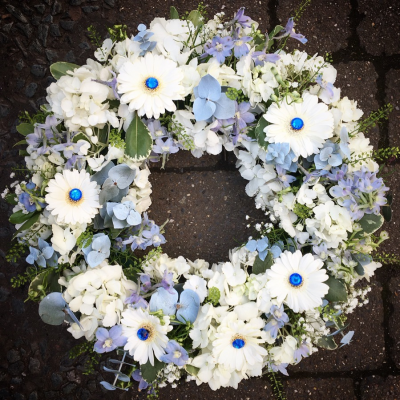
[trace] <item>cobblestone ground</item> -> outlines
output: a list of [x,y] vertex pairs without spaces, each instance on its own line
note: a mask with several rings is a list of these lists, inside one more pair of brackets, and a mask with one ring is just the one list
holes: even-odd
[[[195,0],[150,1],[128,0],[0,0],[0,168],[1,190],[9,182],[10,170],[22,162],[13,146],[19,139],[15,129],[18,112],[25,109],[32,112],[45,102],[45,88],[52,81],[48,66],[56,60],[82,63],[94,53],[85,30],[92,23],[104,34],[107,26],[123,22],[134,32],[139,22],[149,23],[154,17],[169,16],[169,5],[174,5],[181,12],[195,8]],[[310,40],[305,49],[310,53],[332,51],[334,63],[338,70],[338,82],[343,94],[357,100],[367,114],[388,102],[392,103],[395,109],[386,125],[369,133],[374,146],[400,145],[400,53],[400,0],[314,0],[304,14],[297,29]],[[98,383],[103,380],[100,363],[97,374],[87,376],[82,374],[84,359],[69,360],[67,352],[76,342],[63,328],[44,325],[37,314],[37,304],[25,303],[27,288],[11,290],[10,278],[24,270],[24,263],[8,265],[4,260],[13,229],[7,221],[11,209],[2,201],[0,227],[1,268],[0,275],[0,399],[120,399],[143,398],[136,392],[105,392]],[[172,158],[164,171],[154,166],[152,177],[154,188],[151,216],[161,224],[168,217],[166,252],[172,256],[183,255],[192,259],[200,257],[212,262],[226,260],[230,249],[247,237],[245,215],[260,216],[244,192],[245,183],[235,170],[233,155],[207,156],[197,159],[181,152]],[[381,269],[373,281],[370,303],[350,316],[351,328],[356,331],[353,344],[334,352],[321,351],[294,368],[289,369],[290,376],[283,381],[289,399],[326,399],[391,400],[400,398],[400,266],[393,265]],[[160,391],[160,399],[267,399],[273,396],[267,379],[251,379],[240,384],[238,390],[223,390],[213,392],[203,385],[198,387],[193,383],[181,385],[179,390],[167,388]],[[248,13],[265,29],[286,21],[298,4],[300,0],[252,0],[212,1],[206,3],[211,16],[223,6],[226,13],[231,15],[239,6],[246,5]],[[384,250],[399,254],[399,219],[400,173],[398,163],[386,169],[388,183],[394,193],[394,221],[386,227],[392,237]]]

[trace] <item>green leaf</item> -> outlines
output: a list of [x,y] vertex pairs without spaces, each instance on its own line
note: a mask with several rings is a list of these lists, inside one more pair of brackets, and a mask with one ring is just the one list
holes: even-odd
[[264,131],[265,127],[269,125],[269,124],[265,118],[263,117],[261,117],[255,129],[255,135],[257,139],[259,145],[266,150],[268,145],[269,144],[265,141],[266,135]]
[[267,269],[268,269],[273,265],[274,261],[273,256],[271,252],[268,252],[268,253],[264,261],[263,261],[257,256],[254,263],[252,268],[252,272],[255,274],[260,274],[265,273]]
[[166,364],[162,362],[155,358],[154,361],[154,366],[152,366],[149,361],[145,364],[141,365],[140,371],[141,370],[142,377],[146,382],[150,384],[154,382],[156,380],[158,372],[166,366]]
[[136,161],[142,161],[146,159],[150,154],[152,147],[153,141],[150,133],[147,127],[141,120],[137,113],[136,113],[134,118],[128,128],[126,132],[126,154],[130,157]]
[[366,214],[357,222],[361,225],[362,229],[362,233],[372,234],[373,233],[377,230],[383,225],[384,219],[381,215],[370,214]]
[[34,132],[34,125],[29,123],[20,123],[16,128],[18,132],[24,136],[25,136]]
[[86,135],[82,132],[77,133],[73,138],[72,141],[74,143],[76,143],[80,140],[86,140],[90,145],[90,141],[87,135]]
[[13,147],[20,145],[24,145],[27,144],[26,140],[24,139],[14,144]]
[[112,99],[114,100],[106,100],[106,103],[107,101],[109,105],[109,109],[113,109],[115,108],[119,109],[118,108],[120,104],[120,101],[116,99]]
[[197,376],[197,375],[199,371],[201,369],[194,366],[190,365],[185,365],[185,370],[186,370],[188,374],[195,376]]
[[50,67],[50,71],[53,77],[57,80],[59,80],[62,76],[67,75],[67,71],[72,71],[76,68],[79,68],[80,66],[76,64],[64,62],[59,62],[52,64]]
[[343,282],[342,281],[332,277],[329,277],[328,281],[323,282],[329,286],[329,291],[327,295],[326,294],[325,299],[331,302],[342,302],[347,300],[347,291],[345,286]]
[[35,212],[32,217],[23,224],[14,234],[12,238],[13,239],[15,238],[17,234],[26,230],[27,230],[38,221],[41,214],[39,212]]
[[19,156],[29,156],[28,152],[25,150],[19,150]]
[[20,224],[26,221],[32,217],[33,213],[24,214],[22,210],[21,210],[14,213],[10,216],[9,221],[10,222],[13,224]]
[[284,27],[280,25],[277,25],[273,30],[273,31],[269,33],[269,38],[272,39],[280,32],[284,29]]
[[5,196],[5,200],[8,201],[6,202],[12,205],[17,205],[18,203],[19,202],[14,199],[17,197],[14,193],[10,193]]
[[43,286],[46,292],[61,292],[61,287],[58,281],[60,276],[59,272],[58,272],[53,269],[49,269],[42,272],[34,278],[30,285],[28,290],[28,294],[31,299],[37,297],[37,294],[42,293],[38,288],[39,284]]
[[201,14],[198,10],[194,10],[192,11],[191,11],[188,17],[188,20],[192,22],[195,27],[197,27],[203,25],[203,18]]
[[[139,273],[137,269],[138,268],[133,267],[123,268],[123,272],[126,278],[134,282],[137,282],[139,278]],[[125,265],[123,266],[125,267]]]
[[171,6],[170,9],[170,19],[179,19],[179,14],[177,10],[174,6]]
[[317,345],[325,349],[330,350],[334,350],[338,347],[334,340],[332,336],[328,337],[326,336],[324,336],[318,340]]
[[386,206],[382,207],[382,214],[386,222],[390,222],[392,218],[392,210],[390,206]]

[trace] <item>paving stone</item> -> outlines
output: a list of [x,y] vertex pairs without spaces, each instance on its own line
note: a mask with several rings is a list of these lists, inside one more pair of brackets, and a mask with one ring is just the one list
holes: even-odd
[[194,382],[182,383],[177,390],[170,387],[168,387],[159,390],[159,398],[165,400],[187,399],[194,400],[213,400],[232,399],[239,400],[243,399],[260,400],[274,399],[269,383],[266,379],[249,379],[247,380],[243,380],[239,385],[237,390],[230,388],[221,388],[216,391],[211,390],[208,385],[204,384],[197,386]]
[[63,30],[71,31],[73,30],[75,22],[73,21],[69,21],[61,20],[60,23],[61,28],[65,29]]
[[376,56],[385,54],[387,55],[400,54],[400,32],[398,26],[400,15],[400,3],[397,1],[390,1],[378,2],[367,0],[358,0],[358,11],[363,14],[364,18],[358,26],[357,31],[361,44],[366,50],[369,53]]
[[393,107],[393,111],[389,117],[389,142],[390,146],[400,146],[400,96],[399,92],[400,80],[400,70],[391,69],[386,76],[386,102],[391,103]]
[[[174,154],[171,154],[165,164],[165,168],[169,169],[174,168],[198,168],[200,167],[205,168],[207,167],[212,168],[217,166],[221,161],[221,155],[213,155],[205,154],[201,157],[197,158],[192,155],[190,151],[182,150]],[[150,164],[151,169],[155,170],[159,170],[162,166],[162,162],[155,163]]]
[[[341,88],[341,97],[347,96],[351,100],[357,101],[358,107],[362,109],[364,113],[363,118],[367,117],[371,111],[376,111],[379,107],[376,97],[378,89],[377,88],[376,81],[378,75],[372,63],[365,61],[367,62],[351,61],[353,62],[334,64],[334,66],[337,70],[337,79],[334,86]],[[379,137],[379,128],[375,127],[365,135],[370,138],[371,144],[376,148],[378,147]]]
[[392,307],[390,316],[389,321],[389,333],[391,340],[392,347],[390,350],[389,354],[392,359],[396,364],[397,368],[400,368],[400,338],[399,334],[400,328],[400,277],[398,276],[391,279],[389,287],[390,295],[390,302]]
[[379,376],[371,376],[364,379],[361,385],[361,400],[398,400],[400,397],[400,376],[389,376],[386,378]]
[[[351,10],[351,0],[313,0],[303,13],[297,27],[295,28],[296,32],[303,34],[309,41],[304,45],[296,39],[289,38],[287,44],[290,49],[297,48],[311,54],[318,53],[323,56],[327,52],[334,52],[346,48],[348,39],[351,35],[349,17]],[[294,16],[294,12],[300,4],[300,1],[286,0],[280,0],[277,13],[281,25],[285,26],[289,18]]]
[[317,378],[305,378],[301,379],[292,379],[285,381],[284,386],[286,390],[287,399],[304,400],[318,400],[322,399],[339,400],[355,400],[356,396],[354,392],[354,385],[352,379],[342,378],[329,378],[325,379]]
[[10,4],[6,6],[7,11],[13,16],[21,22],[27,24],[28,22],[28,21],[24,15],[22,14],[20,10]]
[[381,286],[379,282],[371,280],[371,284],[372,290],[369,294],[369,304],[355,310],[353,313],[348,315],[349,330],[356,331],[351,344],[343,347],[334,351],[330,351],[321,349],[311,357],[304,359],[296,366],[290,366],[288,370],[290,375],[293,372],[312,372],[316,373],[327,372],[350,371],[356,370],[359,371],[379,369],[385,364],[385,344],[383,328],[384,312],[381,294]]
[[237,246],[247,240],[248,236],[252,234],[251,229],[246,229],[247,222],[245,218],[247,214],[260,220],[264,217],[262,212],[255,209],[254,200],[245,194],[246,181],[237,172],[217,171],[215,172],[192,172],[183,174],[169,173],[152,173],[150,177],[153,189],[150,218],[154,219],[160,225],[170,218],[170,222],[166,227],[166,237],[168,241],[162,249],[171,256],[182,255],[190,259],[203,258],[209,262],[216,262],[228,260],[229,249]]

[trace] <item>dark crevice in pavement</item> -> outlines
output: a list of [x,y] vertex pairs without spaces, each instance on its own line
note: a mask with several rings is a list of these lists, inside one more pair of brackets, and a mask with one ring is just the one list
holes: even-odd
[[277,11],[279,3],[279,0],[271,0],[272,1],[269,1],[268,5],[269,25],[271,31],[272,29],[272,28],[280,24],[280,21],[277,15]]

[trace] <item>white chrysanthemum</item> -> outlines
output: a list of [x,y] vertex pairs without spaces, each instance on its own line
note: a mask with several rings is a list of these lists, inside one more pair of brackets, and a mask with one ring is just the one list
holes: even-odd
[[76,170],[64,170],[62,174],[57,172],[54,179],[50,180],[46,189],[48,193],[45,198],[47,204],[47,209],[50,210],[52,215],[56,216],[58,223],[72,225],[79,223],[90,223],[100,208],[99,199],[99,190],[96,182],[90,182],[90,174],[83,170],[80,171]]
[[299,250],[292,254],[288,251],[283,252],[280,257],[275,260],[275,264],[266,272],[268,278],[267,287],[270,291],[271,297],[275,297],[279,303],[285,302],[294,312],[301,312],[315,308],[321,305],[323,297],[328,293],[329,287],[324,283],[328,278],[325,269],[322,269],[323,261],[315,258],[310,254],[303,255]]
[[266,333],[262,330],[265,325],[265,321],[261,318],[254,318],[247,322],[238,319],[236,313],[232,312],[222,321],[215,334],[216,338],[213,343],[213,354],[217,362],[226,368],[231,371],[241,371],[252,370],[262,365],[264,356],[268,354],[267,350],[259,345],[266,341]]
[[307,94],[303,94],[303,102],[288,104],[286,100],[282,101],[279,105],[275,103],[270,106],[264,117],[270,124],[263,130],[266,134],[266,141],[273,143],[289,143],[290,147],[297,156],[307,157],[313,154],[317,154],[327,139],[333,136],[333,130],[334,122],[332,113],[329,111],[327,105],[318,102],[318,96]]
[[179,100],[183,98],[184,89],[182,85],[183,73],[176,63],[167,59],[161,55],[154,55],[149,52],[144,57],[140,57],[133,62],[128,61],[122,67],[117,79],[119,84],[118,88],[118,92],[122,94],[121,99],[121,103],[128,104],[131,111],[136,110],[140,116],[146,115],[148,119],[153,117],[157,119],[166,111],[175,111],[176,107],[173,100]]
[[123,335],[128,338],[124,349],[129,351],[129,354],[133,356],[134,360],[139,362],[140,364],[144,364],[150,361],[151,365],[154,365],[154,356],[158,359],[165,353],[165,349],[169,340],[166,334],[173,328],[169,324],[169,317],[164,317],[164,325],[161,325],[159,318],[151,315],[148,312],[141,309],[128,309],[122,313],[122,321]]

